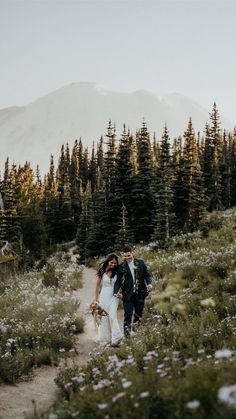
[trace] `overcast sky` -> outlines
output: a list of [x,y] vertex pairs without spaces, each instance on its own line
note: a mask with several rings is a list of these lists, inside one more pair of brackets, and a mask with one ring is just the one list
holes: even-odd
[[141,89],[145,89],[159,96],[173,92],[177,92],[192,98],[210,111],[215,100],[221,113],[236,123],[236,56],[235,52],[236,30],[235,20],[236,14],[236,0],[222,0],[52,0],[0,0],[0,108],[15,105],[25,105],[50,92],[72,82],[89,81],[98,83],[108,89],[125,92]]

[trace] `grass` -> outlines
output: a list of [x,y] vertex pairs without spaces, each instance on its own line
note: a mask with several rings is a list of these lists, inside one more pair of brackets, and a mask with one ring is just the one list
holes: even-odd
[[56,381],[60,390],[56,404],[45,413],[35,413],[34,418],[67,419],[76,417],[81,418],[128,418],[191,419],[234,419],[236,414],[236,398],[235,394],[236,376],[236,300],[235,295],[236,285],[236,211],[232,210],[227,212],[210,215],[198,232],[174,238],[168,250],[157,250],[155,243],[136,249],[136,254],[144,258],[156,280],[155,289],[151,297],[147,298],[143,321],[136,336],[123,342],[119,349],[109,348],[105,350],[97,348],[86,367],[62,368]]
[[62,257],[54,256],[41,272],[34,271],[14,277],[1,287],[0,300],[0,382],[11,383],[24,378],[28,375],[33,367],[57,362],[58,358],[65,352],[73,348],[74,344],[74,334],[83,331],[83,320],[79,318],[77,312],[79,305],[79,300],[75,290],[81,286],[81,270],[76,264],[66,261]]

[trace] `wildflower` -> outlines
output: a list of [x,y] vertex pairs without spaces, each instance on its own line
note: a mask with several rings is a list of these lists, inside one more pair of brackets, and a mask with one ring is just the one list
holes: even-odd
[[122,384],[123,388],[127,388],[131,386],[132,384],[132,382],[128,381],[124,381]]
[[66,389],[72,386],[72,384],[73,383],[69,382],[65,384],[64,387]]
[[7,329],[4,325],[0,324],[0,331],[1,333],[5,333],[7,330]]
[[163,368],[165,366],[162,362],[161,364],[158,364],[157,367],[159,369]]
[[150,393],[148,391],[140,393],[140,398],[144,398],[149,397]]
[[80,413],[80,411],[76,411],[72,413],[71,414],[72,417],[77,417]]
[[83,383],[84,382],[84,378],[80,375],[81,376],[76,376],[71,378],[72,381],[79,383]]
[[215,353],[215,358],[219,359],[220,358],[230,358],[233,354],[233,352],[232,351],[228,349],[223,349],[225,350],[217,350]]
[[201,306],[204,307],[215,307],[215,302],[213,298],[211,297],[209,298],[207,298],[200,301]]
[[112,397],[112,402],[115,403],[118,399],[122,398],[125,394],[125,392],[121,392]]
[[102,404],[97,404],[98,408],[101,410],[106,409],[108,407],[108,403],[104,403]]
[[218,399],[229,406],[234,407],[236,408],[236,384],[229,386],[225,386],[221,387],[218,391]]
[[194,400],[192,401],[188,401],[190,402],[186,403],[186,407],[189,409],[193,409],[192,410],[196,409],[200,407],[200,402],[198,400]]
[[94,390],[96,390],[100,389],[104,387],[109,387],[112,383],[111,381],[107,379],[104,379],[100,381],[99,380],[98,384],[94,384],[93,387]]

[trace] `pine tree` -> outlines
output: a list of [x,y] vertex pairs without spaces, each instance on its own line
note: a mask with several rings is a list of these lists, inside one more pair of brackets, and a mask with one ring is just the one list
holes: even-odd
[[4,218],[3,222],[6,229],[4,236],[4,238],[13,244],[14,248],[18,251],[21,245],[21,228],[19,216],[18,203],[18,197],[17,174],[17,169],[15,165],[12,165],[11,169],[9,169],[9,163],[7,159],[5,166],[4,178],[2,186],[2,197],[4,204]]
[[76,233],[81,212],[81,183],[79,165],[79,147],[77,139],[72,150],[71,158],[70,171],[69,173],[71,189],[71,205],[72,213],[73,225],[74,235]]
[[206,124],[205,141],[205,146],[203,154],[203,162],[204,184],[206,192],[207,204],[207,208],[211,211],[215,209],[223,209],[222,198],[222,177],[220,171],[220,164],[222,157],[222,152],[223,146],[222,135],[220,127],[219,113],[216,106],[216,103],[214,103],[213,109],[210,115],[210,126]]
[[[135,168],[133,164],[134,159],[133,154],[133,137],[126,130],[125,124],[119,145],[116,162],[116,187],[115,185],[117,199],[119,207],[120,214],[123,214],[124,207],[127,220],[126,221],[127,229],[130,230],[130,222],[132,218],[132,195],[134,174]],[[121,227],[123,224],[123,215],[122,216],[121,221]]]
[[229,145],[230,143],[230,135],[226,133],[225,129],[223,135],[223,143],[220,162],[219,163],[219,168],[221,179],[221,186],[222,192],[221,196],[222,204],[223,208],[230,208],[231,204],[231,184],[230,180],[231,176],[230,157]]
[[205,214],[205,203],[203,181],[203,177],[201,169],[198,155],[197,144],[192,124],[191,118],[190,118],[187,129],[184,134],[185,144],[184,142],[183,159],[183,185],[184,187],[182,215],[183,224],[185,231],[194,231],[198,226],[201,220]]
[[24,166],[18,170],[17,177],[17,210],[19,217],[21,227],[22,241],[22,247],[21,252],[25,256],[28,254],[27,258],[29,262],[33,262],[35,258],[39,258],[44,254],[46,246],[47,235],[45,218],[43,213],[42,204],[42,199],[43,193],[42,186],[37,183],[34,178],[35,176],[30,164],[26,162]]
[[128,243],[130,244],[134,243],[134,237],[133,233],[130,228],[129,222],[129,218],[128,213],[125,206],[123,201],[122,206],[122,208],[120,216],[120,220],[119,225],[117,237],[116,241],[115,246],[116,249],[122,251],[124,247],[124,245]]
[[154,222],[154,200],[152,192],[152,167],[151,148],[149,135],[145,121],[143,122],[142,127],[138,133],[136,138],[137,146],[137,173],[134,177],[133,188],[130,192],[132,197],[132,214],[131,227],[134,232],[135,242],[145,242],[149,241],[153,232]]
[[74,237],[75,231],[74,233],[73,215],[71,197],[70,171],[70,162],[69,149],[67,145],[66,152],[62,145],[60,158],[56,176],[58,187],[58,194],[57,213],[56,236],[56,241],[59,242],[72,240]]
[[236,206],[236,128],[235,126],[232,136],[230,136],[229,145],[229,151],[230,179],[230,188],[231,206]]
[[117,193],[116,170],[117,161],[116,138],[116,132],[115,127],[109,120],[106,137],[107,137],[107,147],[104,158],[103,175],[105,198],[105,213],[103,217],[105,225],[104,226],[105,230],[110,232],[107,238],[107,249],[105,249],[106,253],[112,251],[116,239],[117,231],[119,223],[119,219],[121,208],[121,203],[119,197]]
[[161,143],[160,147],[159,162],[159,166],[156,170],[156,174],[154,182],[154,187],[156,202],[156,207],[155,228],[154,232],[153,239],[159,241],[162,246],[168,244],[170,237],[173,233],[174,216],[173,209],[173,191],[172,187],[173,179],[173,171],[171,162],[170,147],[170,140],[167,127],[165,124]]
[[182,146],[183,141],[182,137],[178,137],[178,139],[175,139],[173,143],[172,163],[174,176],[173,179],[173,204],[175,216],[175,232],[178,233],[182,231],[184,225],[184,221],[182,217],[183,208],[184,190],[184,179],[183,181],[184,176],[183,155],[183,144]]
[[95,153],[95,147],[93,142],[93,144],[91,158],[89,163],[88,176],[88,180],[89,180],[91,185],[91,189],[92,193],[94,192],[96,184],[96,179],[97,167],[97,163]]
[[50,247],[56,243],[57,239],[57,225],[59,214],[59,197],[58,186],[55,174],[54,158],[51,154],[50,161],[50,165],[48,174],[46,176],[44,183],[44,189],[43,206],[46,222],[48,234],[48,239]]

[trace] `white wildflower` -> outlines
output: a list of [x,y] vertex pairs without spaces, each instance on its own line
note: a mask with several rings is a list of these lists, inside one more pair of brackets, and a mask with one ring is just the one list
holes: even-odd
[[199,408],[200,406],[200,402],[198,400],[194,400],[192,401],[188,401],[190,402],[186,403],[186,407],[189,409],[194,409],[192,410]]
[[234,407],[236,408],[236,384],[229,386],[225,386],[221,387],[218,391],[218,399],[229,406]]
[[225,350],[217,350],[215,353],[215,358],[219,359],[220,358],[230,358],[233,354],[233,352],[232,351],[228,349],[223,349]]
[[48,419],[58,419],[58,415],[51,413],[48,417]]
[[209,298],[207,298],[200,301],[201,306],[204,307],[215,307],[215,302],[213,298],[211,297]]
[[140,393],[140,397],[143,398],[149,397],[150,393],[148,391]]
[[112,402],[115,403],[118,399],[122,398],[125,394],[125,392],[121,392],[112,397]]
[[132,384],[132,382],[128,381],[124,381],[122,384],[123,388],[127,388],[131,386]]
[[70,379],[73,381],[79,383],[79,384],[84,382],[84,376],[83,378],[80,374],[79,376],[75,376]]
[[108,405],[107,403],[102,403],[104,404],[97,404],[98,408],[101,410],[105,409],[109,406]]

